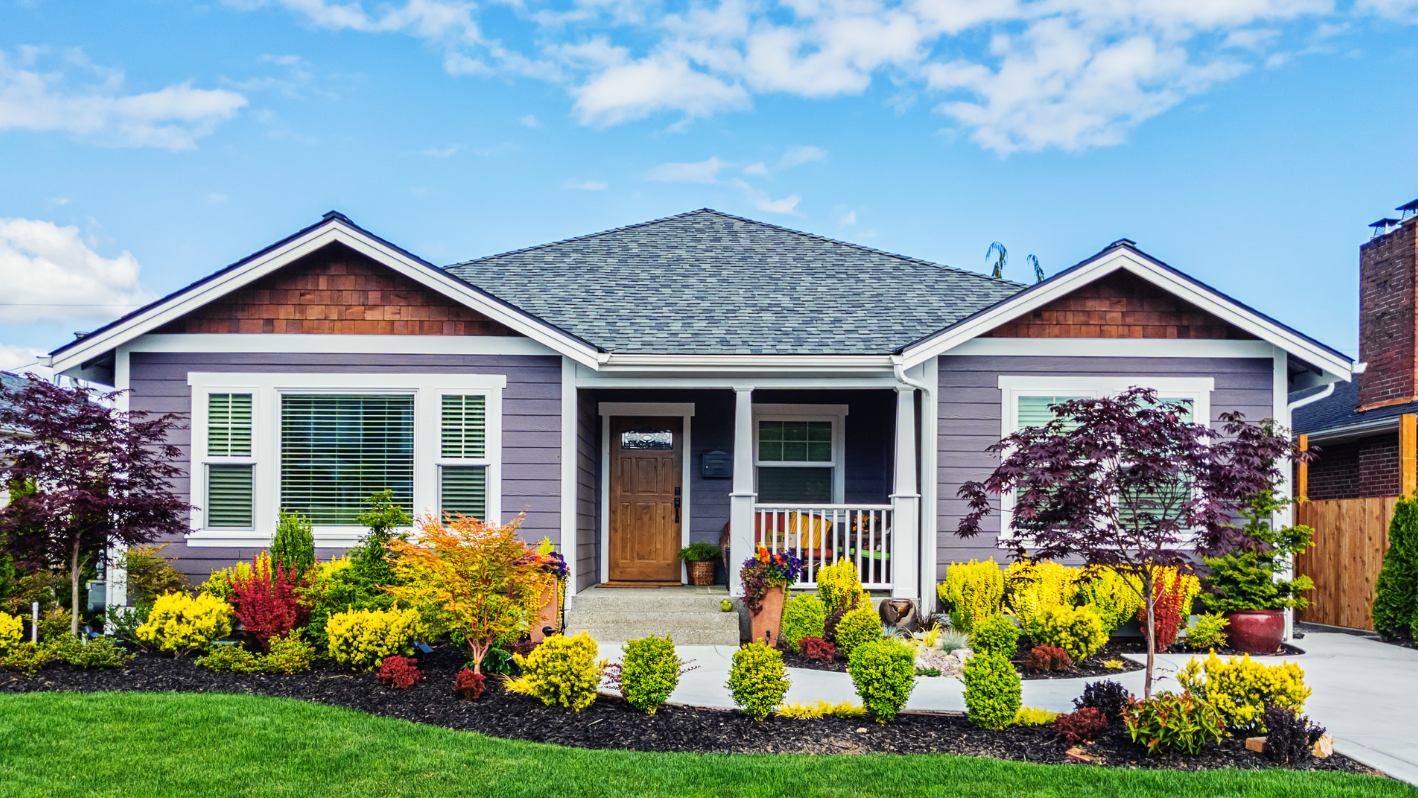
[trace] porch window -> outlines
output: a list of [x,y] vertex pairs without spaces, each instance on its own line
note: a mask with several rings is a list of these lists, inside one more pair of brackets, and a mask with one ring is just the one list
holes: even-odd
[[842,430],[846,407],[830,406],[788,406],[758,405],[755,409],[757,499],[759,503],[828,504],[842,501]]

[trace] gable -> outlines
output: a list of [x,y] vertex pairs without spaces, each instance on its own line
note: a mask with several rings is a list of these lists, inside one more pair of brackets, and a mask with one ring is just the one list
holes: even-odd
[[1255,340],[1255,336],[1200,308],[1162,288],[1125,270],[1117,270],[1048,303],[1014,318],[984,333],[979,337],[1016,338],[1065,338],[1206,339]]
[[438,292],[430,290],[369,257],[339,243],[332,243],[158,328],[159,333],[230,333],[518,336],[512,329]]

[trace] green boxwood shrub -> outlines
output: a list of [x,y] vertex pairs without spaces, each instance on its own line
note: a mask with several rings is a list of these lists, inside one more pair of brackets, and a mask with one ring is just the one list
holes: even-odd
[[733,654],[729,680],[727,684],[736,705],[755,720],[763,720],[781,703],[789,688],[789,682],[780,652],[756,641],[742,647]]
[[805,594],[796,597],[787,602],[783,612],[781,624],[781,637],[793,651],[799,651],[799,641],[805,637],[823,638],[826,618],[826,608],[819,596],[812,594]]
[[963,677],[965,685],[965,698],[969,719],[974,725],[988,729],[1004,729],[1013,722],[1021,706],[1021,684],[1019,676],[1010,662],[1002,656],[976,653],[964,664]]
[[1375,630],[1384,637],[1391,639],[1413,636],[1418,630],[1418,492],[1397,502],[1389,528],[1389,547],[1385,552],[1381,571],[1377,579],[1372,613]]
[[997,613],[980,623],[977,623],[970,634],[971,648],[975,653],[998,656],[1008,660],[1016,652],[1021,631],[1012,618],[1002,613]]
[[624,656],[620,674],[622,694],[633,707],[652,715],[662,705],[677,686],[682,664],[676,653],[673,640],[668,637],[661,639],[652,635],[646,638],[629,641],[623,645]]
[[885,723],[893,719],[904,707],[915,685],[914,651],[894,639],[880,639],[856,646],[849,659],[848,672],[864,705],[879,723]]
[[1031,638],[1036,645],[1056,646],[1066,651],[1074,663],[1081,663],[1107,642],[1109,635],[1100,617],[1093,611],[1084,607],[1057,606],[1046,610],[1038,616]]
[[839,652],[850,657],[851,653],[857,646],[880,640],[882,636],[882,625],[876,610],[868,600],[843,616],[836,629],[836,644]]

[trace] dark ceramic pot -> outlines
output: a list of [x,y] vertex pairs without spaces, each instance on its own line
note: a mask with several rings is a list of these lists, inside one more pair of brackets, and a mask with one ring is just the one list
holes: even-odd
[[1284,631],[1284,612],[1280,610],[1251,610],[1225,613],[1225,618],[1229,621],[1226,631],[1232,647],[1240,652],[1259,654],[1273,654],[1279,651]]

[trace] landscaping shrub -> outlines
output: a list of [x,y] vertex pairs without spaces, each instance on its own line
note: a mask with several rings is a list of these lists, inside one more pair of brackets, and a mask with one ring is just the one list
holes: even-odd
[[485,675],[481,673],[476,673],[464,666],[455,676],[455,691],[465,700],[476,700],[482,695],[485,689],[486,681]]
[[1031,707],[1021,707],[1016,715],[1012,725],[1025,726],[1038,726],[1052,723],[1059,717],[1059,713],[1049,711],[1041,708]]
[[304,572],[288,567],[281,561],[263,554],[254,558],[250,575],[232,582],[230,602],[235,615],[245,630],[255,636],[263,651],[268,651],[271,639],[286,634],[302,626],[309,619],[310,605],[304,594],[309,585],[308,575]]
[[973,560],[968,563],[952,563],[947,567],[946,578],[938,587],[938,596],[949,612],[953,627],[967,633],[973,633],[975,625],[1001,612],[1005,585],[1004,574],[993,560],[978,562]]
[[218,673],[229,672],[238,672],[243,673],[258,672],[262,670],[261,658],[254,655],[239,644],[213,646],[209,653],[195,660],[195,664]]
[[1201,697],[1188,693],[1177,694],[1162,692],[1149,701],[1134,702],[1122,715],[1133,742],[1143,744],[1149,754],[1159,750],[1191,754],[1198,754],[1206,744],[1220,741],[1224,735],[1224,722],[1215,708]]
[[1064,672],[1072,668],[1073,663],[1067,652],[1055,646],[1042,645],[1034,646],[1030,651],[1024,667],[1037,673]]
[[790,687],[780,652],[761,643],[753,642],[738,649],[733,655],[729,680],[727,684],[736,705],[755,720],[764,720],[781,702]]
[[1276,706],[1299,710],[1312,692],[1304,683],[1304,671],[1294,662],[1284,662],[1271,666],[1252,661],[1249,655],[1229,658],[1224,662],[1212,652],[1204,662],[1193,658],[1177,674],[1178,682],[1189,692],[1213,705],[1228,729],[1239,733],[1262,734],[1266,732],[1263,715],[1266,706]]
[[262,670],[269,673],[294,674],[308,671],[315,654],[313,646],[304,639],[300,630],[295,630],[285,635],[271,639],[269,652],[261,659]]
[[162,552],[170,543],[158,545],[142,545],[130,547],[124,552],[122,561],[126,574],[126,584],[128,595],[136,604],[149,605],[160,595],[171,592],[184,592],[189,589],[188,577],[173,566],[175,558],[163,557]]
[[420,613],[415,609],[394,610],[353,610],[335,614],[329,618],[325,630],[328,640],[327,655],[339,663],[361,670],[371,670],[386,657],[397,654],[407,656],[413,654],[413,644],[423,632]]
[[350,610],[388,610],[394,605],[393,597],[383,588],[401,584],[389,561],[388,542],[402,537],[394,530],[411,525],[412,521],[402,507],[395,503],[392,490],[386,490],[374,494],[365,500],[370,508],[355,520],[370,529],[357,546],[347,550],[345,557],[319,564],[311,574],[311,583],[306,593],[313,607],[305,631],[319,650],[326,650],[329,643],[326,626],[331,615]]
[[[1157,651],[1165,651],[1175,643],[1176,637],[1186,619],[1190,616],[1191,603],[1200,590],[1199,580],[1194,575],[1181,573],[1174,568],[1159,568],[1154,576],[1157,594],[1156,603],[1156,618],[1154,624],[1155,646]],[[1138,609],[1138,620],[1143,624],[1144,635],[1148,621],[1148,612],[1145,603]]]
[[1078,591],[1082,570],[1067,567],[1055,562],[1046,561],[1037,563],[1022,560],[1009,564],[1004,573],[1009,590],[1008,601],[1012,613],[1019,621],[1026,633],[1031,633],[1037,621],[1044,612],[1053,608],[1071,605]]
[[606,665],[606,660],[597,660],[598,648],[595,642],[586,632],[574,637],[558,635],[547,638],[528,656],[515,655],[514,660],[523,671],[536,696],[547,705],[558,704],[578,712],[593,703]]
[[1107,720],[1118,719],[1134,700],[1132,694],[1119,683],[1111,680],[1103,680],[1086,684],[1082,696],[1073,702],[1076,709],[1098,709]]
[[837,649],[835,645],[821,638],[813,637],[806,637],[799,640],[800,653],[807,658],[826,663],[830,663],[834,661]]
[[1082,663],[1108,641],[1108,634],[1100,618],[1090,610],[1084,607],[1056,606],[1041,613],[1031,634],[1032,641],[1039,645],[1054,646],[1065,650],[1074,663]]
[[1308,717],[1290,708],[1274,706],[1267,708],[1262,717],[1267,731],[1265,752],[1268,757],[1277,762],[1286,765],[1307,759],[1311,755],[1312,747],[1326,732],[1325,728],[1312,723]]
[[0,668],[7,668],[12,669],[27,677],[31,677],[37,673],[44,664],[49,661],[49,654],[46,648],[29,642],[25,642],[12,647],[0,655]]
[[1312,545],[1313,529],[1303,525],[1275,526],[1272,522],[1278,512],[1289,515],[1289,508],[1299,500],[1279,498],[1273,490],[1263,490],[1251,497],[1238,509],[1247,522],[1239,528],[1240,533],[1222,555],[1201,557],[1209,573],[1203,581],[1207,592],[1201,597],[1211,611],[1221,613],[1254,610],[1306,609],[1310,602],[1300,594],[1315,588],[1310,576],[1290,574],[1290,565]]
[[1019,677],[1011,663],[1003,657],[992,654],[976,653],[963,666],[963,680],[965,684],[965,698],[969,719],[974,725],[988,729],[1003,729],[1012,723],[1021,705],[1021,685]]
[[98,669],[119,667],[133,659],[133,655],[122,648],[113,640],[101,637],[86,641],[82,638],[70,635],[60,635],[43,644],[49,659],[85,669]]
[[377,673],[378,680],[388,688],[402,690],[409,689],[425,677],[418,667],[415,659],[396,655],[387,657],[383,660]]
[[808,705],[797,702],[785,704],[773,713],[778,716],[793,719],[817,719],[825,717],[851,718],[864,716],[868,711],[865,707],[847,702],[834,703],[820,700]]
[[952,629],[942,629],[937,640],[939,647],[942,651],[947,653],[962,649],[969,650],[971,646],[970,636],[963,632]]
[[781,637],[793,651],[800,651],[800,640],[805,637],[822,638],[825,630],[826,609],[821,599],[812,594],[804,594],[791,599],[784,607],[781,623]]
[[661,639],[652,635],[647,638],[629,641],[623,645],[624,655],[620,671],[621,693],[632,706],[651,715],[662,705],[677,686],[683,664],[677,655],[673,641],[668,637]]
[[21,617],[0,612],[0,651],[13,648],[23,642],[23,633],[24,625]]
[[1229,625],[1229,621],[1219,613],[1197,615],[1197,620],[1187,628],[1186,644],[1189,649],[1195,651],[1206,651],[1227,646],[1228,637],[1225,628]]
[[1099,567],[1089,570],[1079,588],[1077,596],[1085,606],[1099,615],[1106,631],[1111,632],[1136,615],[1143,602],[1140,583],[1135,577],[1123,574],[1113,568]]
[[897,641],[889,639],[880,639],[856,646],[849,657],[848,672],[864,705],[879,723],[885,723],[893,719],[904,707],[915,685],[914,651]]
[[159,597],[154,603],[146,622],[136,630],[137,637],[145,643],[179,656],[206,648],[214,641],[230,635],[232,630],[231,621],[232,608],[225,601],[205,593],[194,597],[179,593],[169,593]]
[[836,645],[838,651],[849,657],[854,649],[858,646],[881,639],[882,635],[882,624],[876,611],[870,602],[864,602],[844,615],[836,630]]
[[239,561],[229,568],[215,570],[211,572],[209,579],[197,588],[198,593],[205,593],[229,602],[233,595],[232,585],[237,582],[248,581],[252,573],[252,564]]
[[816,580],[818,593],[826,612],[839,611],[839,617],[869,597],[861,586],[860,578],[855,563],[848,559],[843,559],[834,564],[823,566],[818,570]]
[[300,513],[291,513],[281,510],[279,514],[278,526],[270,547],[271,564],[293,575],[295,581],[300,582],[306,573],[315,566],[315,556],[312,524]]
[[1375,629],[1381,635],[1390,639],[1412,636],[1418,617],[1418,491],[1410,496],[1402,498],[1397,502],[1388,530],[1389,548],[1385,551],[1381,570],[1376,582],[1372,614]]
[[1010,616],[999,613],[976,625],[970,634],[972,651],[978,654],[994,655],[1009,660],[1016,652],[1021,631]]
[[1072,713],[1060,715],[1055,721],[1055,736],[1061,738],[1071,745],[1078,745],[1091,741],[1106,730],[1109,720],[1100,709],[1092,707],[1083,707]]

